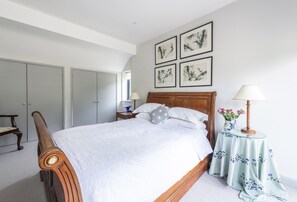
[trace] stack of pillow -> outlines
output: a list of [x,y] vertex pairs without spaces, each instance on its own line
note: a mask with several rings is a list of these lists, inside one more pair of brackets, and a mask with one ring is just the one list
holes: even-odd
[[153,124],[157,124],[162,123],[166,121],[170,118],[173,119],[177,119],[192,123],[196,125],[196,126],[200,126],[204,121],[208,120],[208,115],[199,111],[187,108],[179,107],[174,107],[170,108],[164,105],[156,103],[147,103],[142,105],[133,111],[133,113],[139,113],[135,116],[138,118],[141,118],[149,121],[153,123]]

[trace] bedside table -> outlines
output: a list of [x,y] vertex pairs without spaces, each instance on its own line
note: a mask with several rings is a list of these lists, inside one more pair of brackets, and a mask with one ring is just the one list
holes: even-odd
[[254,135],[248,135],[236,130],[232,130],[230,131],[219,131],[217,138],[212,160],[210,169],[209,170],[209,174],[217,177],[221,177],[227,179],[227,184],[237,190],[241,190],[239,197],[244,200],[249,200],[253,201],[257,199],[262,201],[269,194],[281,199],[287,199],[287,192],[280,180],[280,176],[274,160],[272,151],[269,147],[267,138],[265,134],[258,132]]
[[125,112],[116,112],[116,120],[120,119],[118,118],[122,119],[126,119],[135,118],[135,116],[139,113]]

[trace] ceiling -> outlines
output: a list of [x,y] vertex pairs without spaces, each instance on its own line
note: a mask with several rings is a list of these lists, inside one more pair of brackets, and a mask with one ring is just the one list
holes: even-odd
[[75,24],[118,39],[136,45],[170,31],[182,25],[192,21],[202,16],[237,0],[52,0],[48,1],[34,0],[10,0],[10,1],[46,14]]

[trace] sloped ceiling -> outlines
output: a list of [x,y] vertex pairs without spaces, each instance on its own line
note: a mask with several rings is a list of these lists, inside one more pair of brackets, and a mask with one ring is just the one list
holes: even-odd
[[[48,1],[32,0],[0,0],[0,20],[2,31],[2,39],[6,39],[0,48],[1,57],[9,57],[9,55],[20,54],[18,50],[28,53],[27,58],[30,58],[29,52],[35,49],[36,53],[41,54],[42,45],[50,38],[52,43],[58,49],[69,49],[71,46],[78,47],[71,50],[72,52],[77,51],[76,55],[84,55],[86,58],[80,60],[76,57],[72,59],[70,55],[62,51],[56,53],[43,49],[43,53],[44,61],[49,59],[49,53],[53,55],[52,61],[62,64],[62,61],[68,65],[75,64],[79,66],[88,65],[95,67],[101,66],[112,71],[119,71],[123,68],[130,57],[136,54],[136,46],[146,41],[161,35],[237,0],[123,0],[52,0]],[[27,48],[24,44],[31,40],[35,47]],[[28,40],[25,42],[16,44],[12,37],[19,37],[15,40]],[[81,62],[92,58],[93,62]]]
[[32,0],[11,0],[11,1],[27,7],[41,12],[67,21],[116,38],[136,45],[167,32],[224,6],[235,1],[236,0],[82,0],[52,0],[48,1]]

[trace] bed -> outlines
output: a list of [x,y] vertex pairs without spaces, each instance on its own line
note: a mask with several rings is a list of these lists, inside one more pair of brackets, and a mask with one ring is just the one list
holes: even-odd
[[[82,182],[81,178],[81,174],[76,173],[77,167],[73,160],[66,155],[68,151],[62,149],[58,147],[59,143],[58,139],[54,140],[47,128],[47,124],[42,116],[39,112],[33,112],[32,115],[34,119],[39,140],[38,147],[39,165],[41,169],[40,174],[41,179],[44,183],[48,201],[83,201],[87,201],[83,195],[85,192],[85,186]],[[149,92],[147,99],[147,103],[159,103],[164,104],[169,107],[183,107],[198,110],[208,115],[208,121],[205,122],[207,132],[207,138],[213,148],[214,142],[214,109],[216,92]],[[196,165],[195,165],[185,173],[162,193],[153,199],[155,201],[177,201],[182,198],[182,197],[194,183],[207,169],[210,161],[210,155],[208,155]],[[94,169],[98,169],[97,166],[92,165]],[[79,145],[74,147],[78,149],[79,149]],[[72,141],[68,139],[67,143]],[[84,130],[83,126],[80,130]],[[84,173],[86,177],[88,173]],[[69,129],[70,134],[72,129]],[[126,122],[122,122],[123,125]],[[58,136],[55,133],[54,136]]]

